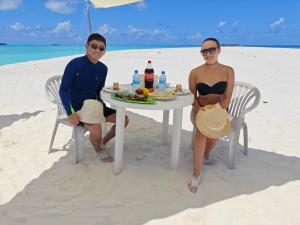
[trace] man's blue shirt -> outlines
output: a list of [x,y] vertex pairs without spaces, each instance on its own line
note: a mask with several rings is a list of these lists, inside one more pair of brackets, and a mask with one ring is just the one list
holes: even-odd
[[80,110],[83,104],[84,100],[89,99],[95,99],[100,100],[100,92],[104,86],[107,74],[107,66],[101,62],[98,62],[95,64],[90,61],[86,55],[81,57],[75,58],[68,63],[66,67],[63,75],[61,84],[59,92],[62,103],[65,109],[68,116],[72,114],[71,106],[75,111]]

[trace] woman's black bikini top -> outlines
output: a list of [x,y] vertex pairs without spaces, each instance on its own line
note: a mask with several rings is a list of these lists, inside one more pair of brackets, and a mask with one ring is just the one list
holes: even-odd
[[210,86],[205,83],[197,83],[196,87],[198,91],[199,95],[203,95],[204,96],[210,94],[220,94],[218,95],[224,94],[226,89],[227,83],[226,81],[221,81],[216,83],[212,86]]

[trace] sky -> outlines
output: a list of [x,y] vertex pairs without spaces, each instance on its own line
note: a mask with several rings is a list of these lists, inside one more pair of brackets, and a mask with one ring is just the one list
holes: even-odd
[[[188,0],[145,0],[138,3],[105,9],[95,8],[89,3],[90,7],[92,27],[93,32],[98,32],[105,36],[109,44],[114,45],[199,45],[204,38],[214,37],[224,44],[257,45],[300,45],[300,0]],[[89,34],[85,0],[0,0],[0,43],[17,44],[77,44],[85,42]]]

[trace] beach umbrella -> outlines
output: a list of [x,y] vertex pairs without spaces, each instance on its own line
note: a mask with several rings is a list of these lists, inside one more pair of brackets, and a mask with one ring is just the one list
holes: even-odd
[[89,2],[91,2],[94,7],[97,8],[107,8],[124,5],[134,3],[144,1],[142,0],[86,0],[87,14],[88,14],[89,28],[91,34],[92,32],[91,20],[90,17]]

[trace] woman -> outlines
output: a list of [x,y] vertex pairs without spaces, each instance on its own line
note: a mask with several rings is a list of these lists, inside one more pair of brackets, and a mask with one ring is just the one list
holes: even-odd
[[[189,87],[194,96],[193,108],[191,114],[192,123],[195,125],[195,117],[199,110],[204,110],[203,107],[210,104],[215,104],[219,103],[222,108],[227,109],[229,106],[233,90],[234,82],[234,69],[218,62],[218,57],[221,51],[220,45],[218,40],[214,38],[207,38],[202,42],[201,53],[205,61],[205,63],[197,67],[190,72],[189,79]],[[217,143],[218,139],[213,139],[206,137],[197,128],[193,145],[193,175],[191,180],[188,184],[189,190],[194,193],[197,191],[200,182],[201,170],[203,158],[208,159],[209,153]]]

